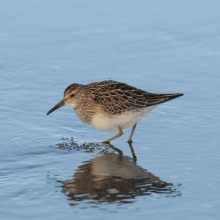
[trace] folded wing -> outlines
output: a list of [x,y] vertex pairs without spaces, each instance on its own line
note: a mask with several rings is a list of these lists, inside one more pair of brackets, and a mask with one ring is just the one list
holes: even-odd
[[176,98],[184,94],[179,93],[175,94],[162,94],[150,93],[136,88],[126,84],[110,80],[101,82],[97,85],[91,84],[90,85],[91,98],[102,107],[105,112],[110,114],[123,113],[121,112],[136,110],[159,104]]

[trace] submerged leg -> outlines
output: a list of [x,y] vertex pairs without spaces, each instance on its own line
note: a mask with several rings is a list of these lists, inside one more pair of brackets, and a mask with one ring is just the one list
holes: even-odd
[[104,143],[109,142],[112,140],[113,140],[123,135],[123,132],[121,128],[119,128],[119,133],[111,138],[107,139],[108,140],[103,141]]
[[128,141],[128,142],[132,142],[132,137],[137,124],[137,122],[133,127],[129,138]]

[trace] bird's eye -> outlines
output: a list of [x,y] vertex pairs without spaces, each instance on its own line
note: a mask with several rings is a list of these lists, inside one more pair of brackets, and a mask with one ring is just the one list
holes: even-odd
[[71,97],[74,97],[75,94],[72,94]]

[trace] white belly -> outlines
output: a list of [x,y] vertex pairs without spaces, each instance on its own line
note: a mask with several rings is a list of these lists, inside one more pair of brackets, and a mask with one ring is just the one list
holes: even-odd
[[133,126],[138,122],[145,116],[149,113],[156,107],[159,105],[155,105],[153,106],[152,106],[135,111],[136,110],[126,112],[119,114],[99,114],[95,116],[94,117],[91,124],[95,127],[100,130],[111,131],[119,131],[119,128],[123,129],[128,128]]

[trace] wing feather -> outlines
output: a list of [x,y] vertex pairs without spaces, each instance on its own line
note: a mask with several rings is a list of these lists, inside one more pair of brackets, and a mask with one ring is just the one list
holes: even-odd
[[89,92],[93,100],[102,107],[105,112],[110,114],[114,114],[121,113],[127,111],[140,109],[155,105],[157,105],[182,95],[184,94],[159,94],[151,93],[147,92],[117,81],[107,80],[109,81],[104,81],[97,83],[93,83],[89,84]]

